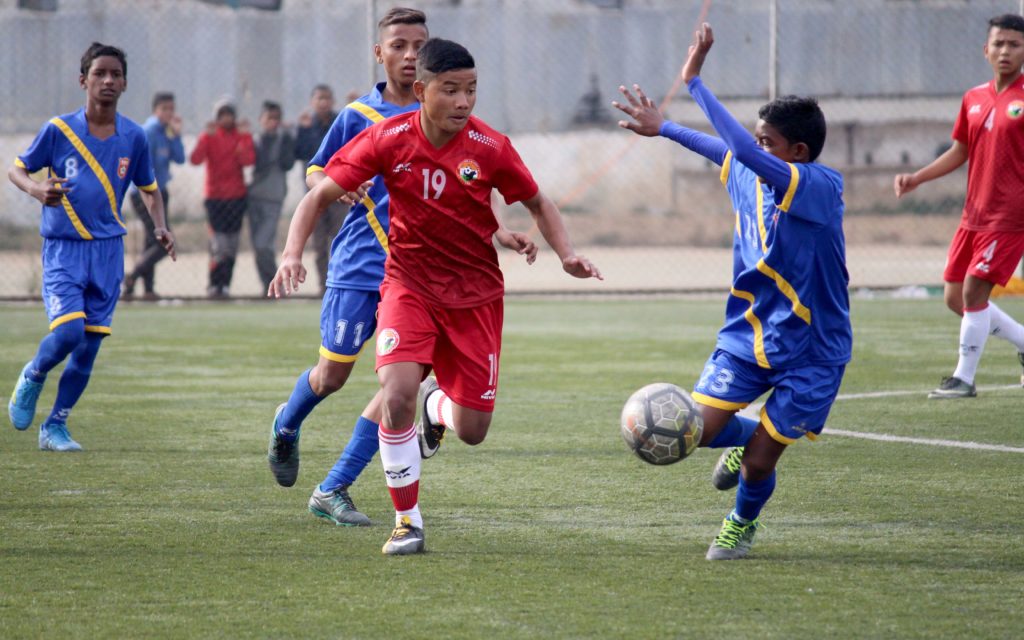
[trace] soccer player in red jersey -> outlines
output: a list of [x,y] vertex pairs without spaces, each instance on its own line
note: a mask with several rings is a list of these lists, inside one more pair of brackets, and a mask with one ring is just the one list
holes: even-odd
[[[381,290],[376,348],[378,375],[384,395],[384,411],[379,433],[380,452],[387,482],[396,510],[396,527],[382,550],[387,555],[403,555],[424,551],[423,521],[417,504],[421,459],[435,452],[439,438],[426,437],[428,448],[417,442],[416,414],[419,396],[424,408],[422,431],[430,432],[430,426],[451,428],[466,444],[477,445],[486,437],[496,399],[503,313],[504,284],[492,238],[499,225],[490,206],[491,191],[497,189],[508,203],[520,201],[528,208],[545,240],[558,254],[565,272],[580,278],[603,277],[590,261],[574,251],[557,206],[541,192],[507,137],[471,115],[475,104],[477,77],[473,56],[460,44],[436,38],[428,40],[419,51],[414,91],[422,106],[420,111],[397,115],[366,129],[333,156],[325,169],[326,176],[299,204],[296,215],[309,208],[321,208],[360,187],[376,175],[383,175],[391,200],[390,249]],[[271,290],[290,291],[299,281],[279,272]],[[437,380],[425,377],[433,367]]]
[[1008,283],[1024,253],[1024,214],[1021,204],[1024,193],[1024,169],[1019,161],[1024,155],[1024,79],[1020,70],[1024,64],[1024,16],[1007,14],[990,19],[984,53],[994,72],[993,80],[966,91],[952,135],[954,145],[932,163],[912,174],[900,174],[895,177],[895,196],[901,197],[923,183],[944,176],[968,162],[967,195],[960,224],[950,246],[944,273],[946,305],[955,313],[962,316],[958,365],[952,376],[946,378],[928,397],[933,399],[976,397],[974,378],[988,334],[1003,338],[1016,346],[1020,362],[1024,367],[1024,327],[988,300],[993,287]]

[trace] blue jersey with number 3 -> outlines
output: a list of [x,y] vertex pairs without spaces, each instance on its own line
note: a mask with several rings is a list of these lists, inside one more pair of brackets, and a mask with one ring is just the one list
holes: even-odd
[[138,124],[120,115],[116,115],[115,134],[103,141],[90,135],[83,107],[75,112],[53,118],[44,125],[26,152],[17,158],[16,164],[32,173],[47,168],[51,175],[67,179],[63,186],[67,191],[57,206],[43,205],[40,232],[44,238],[84,240],[109,238],[124,235],[126,228],[121,212],[123,198],[131,183],[143,190],[154,191],[158,188],[153,171],[145,132]]

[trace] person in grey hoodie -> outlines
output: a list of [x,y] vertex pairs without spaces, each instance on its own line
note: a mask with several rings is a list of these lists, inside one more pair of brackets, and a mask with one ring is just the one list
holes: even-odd
[[255,256],[256,266],[265,291],[277,272],[275,244],[279,219],[287,189],[286,175],[295,163],[295,139],[282,123],[282,108],[277,102],[264,101],[259,121],[260,130],[255,139],[256,159],[251,182],[248,187],[248,210],[251,242]]

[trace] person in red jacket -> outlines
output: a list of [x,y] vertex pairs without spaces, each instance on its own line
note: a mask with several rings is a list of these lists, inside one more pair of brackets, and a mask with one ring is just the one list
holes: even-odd
[[212,298],[228,297],[246,203],[247,192],[242,168],[255,164],[254,142],[246,119],[236,123],[236,109],[231,103],[221,103],[216,110],[215,121],[207,124],[205,132],[199,136],[197,144],[190,157],[190,162],[195,165],[206,163],[205,202],[209,232],[209,277],[207,295]]

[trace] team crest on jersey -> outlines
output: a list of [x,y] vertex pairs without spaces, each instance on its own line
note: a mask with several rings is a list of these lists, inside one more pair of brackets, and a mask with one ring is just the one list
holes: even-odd
[[378,334],[376,348],[377,355],[383,356],[391,353],[399,344],[400,340],[398,332],[390,327],[382,331]]
[[119,178],[123,179],[127,176],[130,160],[128,157],[123,157],[119,159],[117,174]]
[[1007,110],[1007,116],[1012,119],[1017,119],[1024,115],[1024,102],[1017,100],[1015,100],[1008,105]]
[[480,176],[480,167],[475,161],[466,159],[462,161],[458,166],[458,174],[461,180],[467,184],[477,180]]

